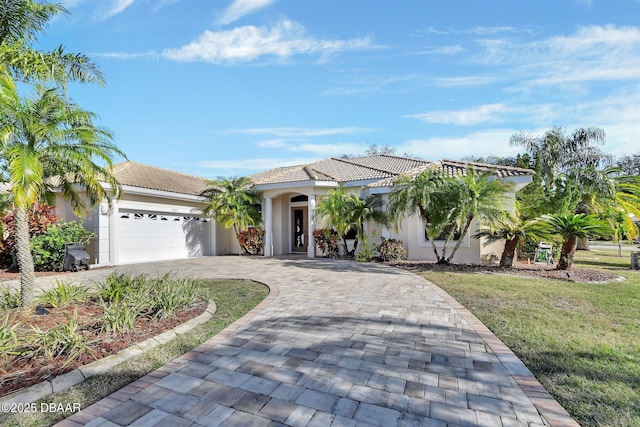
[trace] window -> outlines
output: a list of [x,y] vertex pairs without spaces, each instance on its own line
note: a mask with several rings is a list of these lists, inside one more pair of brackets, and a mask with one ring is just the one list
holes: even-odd
[[[423,223],[421,219],[418,219],[419,228],[421,235],[418,242],[418,247],[431,247],[431,243],[429,239],[427,234],[427,230]],[[446,241],[445,236],[447,232],[446,231],[439,235],[433,240],[437,247],[441,247],[445,245]],[[461,243],[461,247],[470,247],[469,230],[468,230],[463,239]],[[452,240],[447,244],[447,247],[452,247],[459,238],[461,233],[455,233]]]
[[134,213],[134,219],[143,219],[144,215],[140,213]]
[[[433,240],[436,241],[444,241],[446,240],[446,236],[449,232],[449,230],[445,230]],[[453,235],[452,241],[457,241],[460,237],[461,233],[457,232]],[[424,240],[427,241],[429,240],[428,233],[427,234],[427,229],[425,226],[424,231]]]

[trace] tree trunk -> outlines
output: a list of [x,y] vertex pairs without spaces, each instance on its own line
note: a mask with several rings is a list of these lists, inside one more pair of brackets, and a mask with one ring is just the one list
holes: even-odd
[[357,237],[356,238],[354,242],[353,250],[351,251],[351,255],[354,259],[355,258],[355,254],[358,244],[359,241]]
[[572,270],[574,257],[576,249],[577,243],[577,237],[569,237],[567,240],[563,241],[561,249],[560,257],[557,268],[559,270]]
[[16,252],[20,273],[21,300],[21,304],[24,309],[28,309],[32,307],[34,296],[34,289],[35,273],[33,259],[30,250],[29,223],[28,216],[26,208],[15,208],[14,211],[15,226]]
[[245,255],[249,255],[249,252],[244,245],[244,243],[240,241],[239,236],[239,230],[236,224],[234,223],[233,227],[235,232],[236,240],[238,243],[241,249],[241,254],[238,255],[240,255],[244,254]]
[[589,251],[590,250],[590,246],[588,237],[584,237],[577,240],[577,250],[585,250]]
[[444,264],[447,262],[446,261],[443,256],[442,258],[439,253],[436,245],[434,241],[430,238],[427,239],[430,241],[430,242],[438,264]]
[[[460,236],[457,241],[453,249],[452,248],[452,252],[447,259],[447,263],[449,263],[453,258],[455,254],[459,248],[466,235],[474,216],[469,216],[463,229],[460,234]],[[444,257],[444,252],[443,255]]]
[[518,238],[513,238],[515,239],[510,239],[506,240],[505,245],[500,261],[500,268],[512,268],[515,257],[515,253],[518,242]]

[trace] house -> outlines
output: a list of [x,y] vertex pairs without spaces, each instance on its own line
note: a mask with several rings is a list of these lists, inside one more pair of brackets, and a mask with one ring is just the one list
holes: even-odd
[[[193,257],[239,253],[239,247],[231,230],[225,228],[203,214],[206,200],[198,194],[207,186],[204,178],[128,161],[114,166],[113,173],[122,186],[122,196],[110,208],[105,202],[95,208],[91,216],[84,221],[85,227],[96,233],[97,237],[87,248],[93,264],[114,265],[150,261],[179,259]],[[512,198],[515,203],[515,192],[529,183],[534,172],[527,169],[445,160],[435,162],[391,155],[375,155],[355,158],[329,158],[305,165],[276,168],[250,176],[261,196],[265,249],[264,256],[298,253],[311,257],[321,255],[315,245],[312,232],[317,225],[315,211],[317,202],[331,190],[341,184],[352,191],[379,195],[386,201],[395,179],[402,174],[416,176],[428,168],[439,168],[451,175],[463,175],[470,165],[479,170],[493,170],[498,178],[514,183]],[[368,224],[368,232],[375,230],[377,237],[396,238],[404,241],[411,259],[435,259],[430,244],[426,239],[422,220],[417,216],[404,218],[399,230]],[[480,263],[486,255],[503,251],[500,242],[487,245],[482,241],[469,237],[478,227],[473,223],[453,262]],[[60,199],[55,213],[68,221],[76,219],[67,203]]]
[[[353,191],[379,195],[386,201],[396,178],[402,174],[416,176],[429,168],[439,168],[449,175],[464,175],[469,165],[479,171],[492,170],[498,178],[513,183],[512,199],[515,207],[515,192],[528,184],[531,180],[534,172],[528,169],[446,160],[436,162],[390,155],[376,155],[354,158],[331,158],[305,165],[277,168],[250,176],[255,184],[255,189],[262,194],[263,228],[265,232],[265,256],[301,252],[312,258],[318,254],[312,232],[317,227],[315,209],[319,200],[339,184]],[[399,230],[374,224],[368,224],[368,235],[374,229],[378,237],[402,239],[405,243],[410,259],[435,259],[431,244],[427,239],[422,221],[417,215],[403,219]],[[476,221],[470,228],[453,261],[479,264],[486,257],[492,254],[499,254],[502,250],[502,242],[487,244],[482,240],[474,239],[470,236],[479,228]],[[436,241],[436,245],[442,246],[443,242]]]
[[[84,226],[98,236],[87,248],[92,264],[105,265],[116,265],[149,261],[168,260],[229,253],[237,247],[229,232],[202,213],[206,205],[204,198],[198,195],[206,186],[204,178],[128,161],[114,165],[113,173],[122,186],[121,198],[114,200],[110,210],[106,202],[94,208],[91,215],[84,220]],[[55,213],[69,222],[76,219],[69,205],[59,197]]]

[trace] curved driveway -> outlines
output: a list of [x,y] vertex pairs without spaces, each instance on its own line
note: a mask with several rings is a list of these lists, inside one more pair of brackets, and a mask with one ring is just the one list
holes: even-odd
[[[218,426],[372,426],[506,426],[577,425],[540,385],[524,365],[471,314],[439,288],[412,273],[377,264],[363,264],[350,261],[300,258],[209,257],[187,260],[131,265],[119,269],[154,274],[169,272],[205,278],[249,278],[269,285],[272,293],[256,309],[206,343],[59,424],[63,426]],[[79,273],[76,277],[104,275],[109,269]]]

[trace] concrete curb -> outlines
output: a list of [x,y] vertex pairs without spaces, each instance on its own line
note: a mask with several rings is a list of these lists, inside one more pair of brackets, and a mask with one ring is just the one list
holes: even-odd
[[104,373],[124,362],[168,342],[206,322],[215,314],[217,307],[214,301],[210,300],[204,312],[200,315],[167,331],[124,349],[114,354],[77,368],[72,371],[20,390],[0,398],[0,404],[25,404],[32,403],[81,383],[90,377]]

